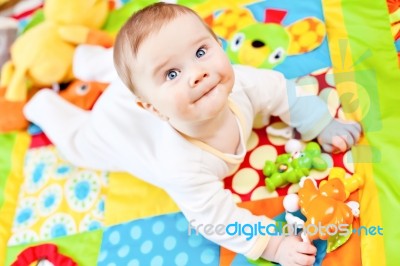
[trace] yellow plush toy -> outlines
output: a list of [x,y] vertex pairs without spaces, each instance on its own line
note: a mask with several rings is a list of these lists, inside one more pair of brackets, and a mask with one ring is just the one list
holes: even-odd
[[73,79],[72,68],[73,55],[76,45],[84,43],[97,44],[110,47],[113,43],[113,37],[100,30],[106,19],[109,11],[108,0],[46,0],[43,7],[44,17],[44,21],[39,24],[18,37],[11,47],[11,60],[6,63],[2,69],[0,81],[0,87],[6,87],[5,99],[9,101],[20,102],[26,101],[28,84],[38,87],[51,86],[52,84],[69,82]]

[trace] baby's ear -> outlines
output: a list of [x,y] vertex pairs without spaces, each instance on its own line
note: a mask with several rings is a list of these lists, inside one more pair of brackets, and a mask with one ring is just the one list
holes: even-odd
[[147,104],[141,101],[142,100],[137,99],[136,102],[137,106],[138,106],[143,109],[147,110],[146,106],[145,108],[146,105]]
[[139,107],[144,109],[145,110],[150,112],[159,117],[160,119],[168,121],[168,117],[165,116],[160,113],[152,104],[145,102],[144,102],[139,99],[137,99],[136,103]]

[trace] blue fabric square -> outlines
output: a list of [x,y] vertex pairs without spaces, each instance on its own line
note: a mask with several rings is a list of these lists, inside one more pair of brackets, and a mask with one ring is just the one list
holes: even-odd
[[200,235],[192,234],[188,236],[188,223],[184,216],[180,213],[164,215],[143,219],[137,220],[107,228],[103,235],[102,244],[98,261],[98,265],[111,266],[123,265],[132,266],[143,265],[147,266],[172,265],[182,266],[187,265],[219,265],[219,246],[211,242]]

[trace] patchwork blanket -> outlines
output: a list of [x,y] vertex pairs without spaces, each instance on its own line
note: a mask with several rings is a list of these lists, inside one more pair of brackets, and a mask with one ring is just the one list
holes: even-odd
[[[346,153],[321,155],[329,167],[324,171],[311,170],[310,175],[319,182],[326,179],[331,168],[340,166],[348,176],[357,173],[365,179],[364,187],[350,195],[350,199],[360,202],[360,217],[353,220],[352,229],[358,229],[341,243],[322,240],[315,241],[318,251],[316,265],[396,265],[400,259],[397,244],[400,240],[400,230],[396,223],[395,213],[400,211],[400,177],[396,160],[400,155],[398,132],[400,122],[399,95],[400,74],[398,57],[399,45],[399,1],[366,0],[344,1],[322,0],[297,1],[289,0],[240,0],[228,1],[188,0],[179,2],[195,9],[216,32],[232,62],[277,70],[308,92],[319,96],[326,101],[333,116],[358,120],[363,124],[364,134],[358,145]],[[188,231],[188,223],[175,204],[164,191],[127,174],[79,168],[66,161],[43,133],[31,126],[28,131],[18,131],[0,134],[0,265],[29,265],[44,258],[56,265],[253,265],[246,258],[218,246],[192,231]],[[289,128],[276,117],[265,125],[264,121],[256,121],[251,138],[247,143],[248,151],[244,161],[233,174],[224,180],[225,188],[232,192],[238,204],[256,214],[262,214],[284,222],[283,196],[299,191],[299,184],[291,184],[272,191],[266,189],[263,168],[266,160],[275,160],[284,150]],[[243,40],[261,43],[273,43],[270,50],[247,50]],[[130,12],[115,10],[119,17]],[[274,265],[268,262],[257,262],[261,265]],[[143,5],[151,1],[135,1]],[[132,5],[133,0],[120,7]],[[27,23],[20,17],[21,26]]]

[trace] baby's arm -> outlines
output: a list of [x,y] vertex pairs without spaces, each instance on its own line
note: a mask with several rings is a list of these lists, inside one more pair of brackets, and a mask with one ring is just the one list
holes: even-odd
[[241,72],[248,78],[244,81],[245,90],[254,107],[255,112],[261,112],[265,117],[274,116],[279,116],[284,122],[297,129],[300,133],[303,140],[308,141],[318,137],[318,140],[324,150],[328,152],[344,151],[348,149],[357,142],[360,136],[361,128],[359,124],[355,122],[346,122],[333,118],[329,111],[325,102],[317,96],[308,94],[305,92],[292,81],[285,79],[283,75],[275,71],[249,68],[250,67],[243,67]]
[[276,262],[283,266],[297,265],[312,266],[315,261],[315,257],[317,250],[311,243],[303,242],[299,236],[277,236],[271,238],[266,248],[261,257],[266,260]]
[[[211,175],[203,174],[198,174],[191,177],[188,176],[184,178],[171,180],[166,175],[164,181],[170,180],[161,185],[176,202],[189,222],[189,226],[193,229],[192,234],[198,232],[208,239],[228,249],[254,260],[259,258],[260,256],[264,259],[280,263],[284,266],[295,265],[312,265],[315,259],[316,249],[312,244],[301,241],[300,237],[295,236],[283,237],[269,234],[265,232],[273,232],[273,229],[266,229],[266,226],[274,222],[266,217],[254,215],[247,210],[239,207],[234,203],[231,192],[223,188],[223,183]],[[233,235],[229,235],[224,231],[218,234],[215,230],[217,225],[222,225],[226,226],[230,224],[235,224],[243,226],[247,226],[262,225],[264,229],[260,228],[252,232],[251,236],[237,233]],[[244,231],[251,232],[250,227]],[[265,233],[263,236],[260,231]]]
[[359,139],[361,131],[361,127],[357,122],[345,121],[337,119],[332,117],[325,102],[317,96],[313,95],[307,95],[302,89],[298,87],[291,81],[282,81],[285,85],[287,93],[287,100],[285,96],[282,101],[288,101],[289,104],[288,111],[281,113],[280,116],[284,121],[293,126],[301,133],[303,140],[308,141],[316,138],[321,145],[323,150],[327,152],[343,152],[351,148]]
[[[234,201],[231,192],[223,188],[223,183],[213,176],[204,174],[197,174],[197,176],[177,178],[161,185],[174,200],[182,211],[188,221],[190,228],[192,228],[191,234],[199,233],[209,240],[234,252],[245,255],[251,259],[258,259],[261,255],[270,239],[275,237],[267,235],[261,235],[257,232],[247,236],[242,233],[237,233],[230,236],[225,230],[226,226],[232,224],[253,226],[258,223],[264,226],[274,222],[264,216],[256,216],[246,209],[238,207]],[[165,180],[169,179],[166,175]]]

